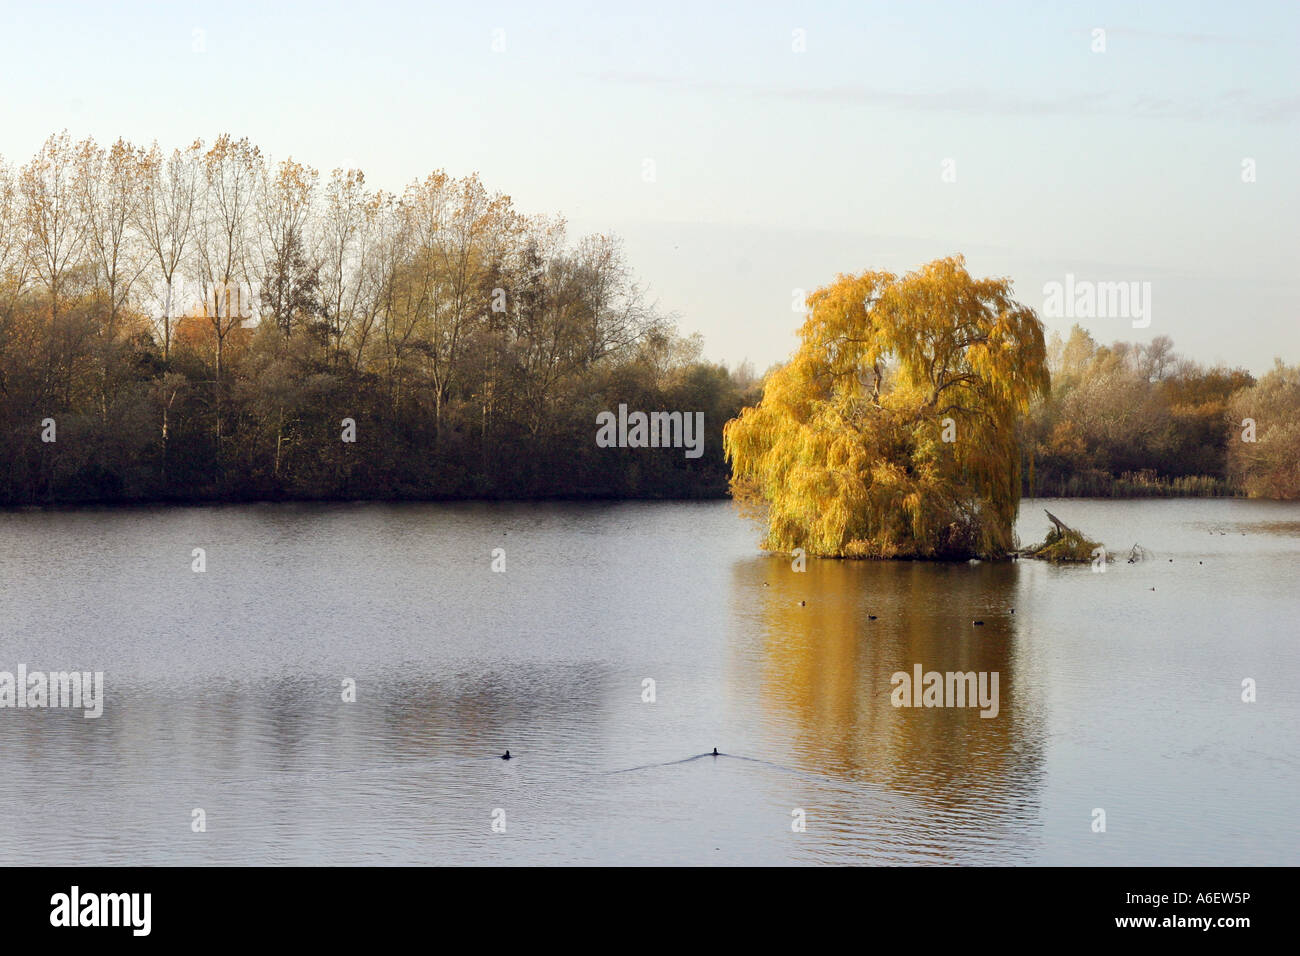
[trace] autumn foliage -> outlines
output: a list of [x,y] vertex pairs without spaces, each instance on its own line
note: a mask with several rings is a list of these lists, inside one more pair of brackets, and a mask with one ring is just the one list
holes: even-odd
[[[637,282],[616,236],[570,237],[562,219],[525,213],[477,177],[436,171],[395,192],[373,188],[359,169],[322,173],[291,157],[274,162],[249,140],[226,135],[170,151],[118,141],[109,147],[63,134],[50,137],[31,160],[15,168],[0,159],[0,505],[84,501],[324,498],[581,497],[694,497],[725,495],[728,474],[721,455],[721,425],[742,407],[746,378],[702,359],[698,339],[680,337]],[[623,402],[635,408],[700,411],[705,414],[704,456],[687,460],[678,449],[603,449],[594,443],[595,415]],[[57,440],[44,440],[46,420],[57,423]]]
[[[1242,468],[1230,467],[1232,462],[1244,463],[1256,446],[1239,449],[1243,416],[1233,410],[1253,406],[1254,380],[1245,370],[1203,366],[1179,355],[1168,336],[1156,336],[1146,344],[1119,342],[1099,346],[1085,329],[1075,325],[1066,338],[1054,334],[1047,348],[1053,390],[1034,402],[1021,426],[1025,452],[1024,480],[1027,493],[1039,496],[1107,496],[1228,495],[1258,491],[1263,485],[1247,486]],[[1266,400],[1256,408],[1262,434],[1267,433],[1275,451],[1298,448],[1283,433],[1300,411],[1300,405],[1286,409]]]
[[971,278],[961,257],[937,260],[902,278],[882,271],[842,277],[808,297],[809,316],[800,332],[801,344],[792,361],[768,377],[760,404],[747,409],[724,429],[724,447],[733,467],[733,494],[766,514],[768,548],[827,556],[944,558],[1004,554],[1014,547],[1012,527],[1020,495],[1018,420],[1049,383],[1042,325],[1032,310],[1012,299],[1009,280]]

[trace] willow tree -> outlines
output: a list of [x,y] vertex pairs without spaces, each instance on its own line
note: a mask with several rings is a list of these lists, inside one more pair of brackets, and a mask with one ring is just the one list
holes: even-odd
[[740,503],[761,506],[767,519],[766,549],[842,557],[944,557],[1001,555],[1013,547],[1013,523],[1019,500],[1020,453],[1015,424],[1032,398],[1048,388],[1043,328],[1033,310],[1013,300],[1008,279],[972,279],[961,256],[937,260],[901,278],[881,271],[842,277],[808,296],[809,316],[800,332],[801,344],[792,361],[769,376],[761,401],[725,426],[724,449],[733,469],[732,492]]

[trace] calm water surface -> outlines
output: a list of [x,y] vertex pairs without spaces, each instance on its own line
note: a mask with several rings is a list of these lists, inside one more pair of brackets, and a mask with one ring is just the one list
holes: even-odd
[[[1024,502],[1021,540],[1042,539],[1043,505],[1120,553],[1140,542],[1154,558],[1097,572],[1030,562],[946,565],[809,561],[805,574],[756,549],[758,532],[726,503],[251,506],[0,514],[0,670],[103,670],[107,702],[98,721],[69,710],[0,710],[0,864],[843,863],[1300,864],[1300,641],[1300,505],[1258,501]],[[892,707],[890,676],[919,662],[926,670],[999,672],[1000,714],[983,720],[976,709]],[[1240,701],[1245,677],[1258,681],[1258,702]],[[207,572],[190,571],[194,547],[206,549]],[[491,572],[492,549],[505,549],[506,573]],[[1093,808],[1106,810],[1106,833],[1092,833]],[[207,832],[191,832],[193,809],[205,810]],[[344,679],[356,680],[357,702],[342,701]],[[642,702],[644,679],[654,679],[656,703]],[[792,831],[793,809],[806,813],[806,832]],[[499,808],[507,831],[491,829]]]

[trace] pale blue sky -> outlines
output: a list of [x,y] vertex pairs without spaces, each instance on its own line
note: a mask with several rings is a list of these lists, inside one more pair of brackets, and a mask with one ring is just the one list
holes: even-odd
[[[590,3],[220,3],[16,4],[0,1],[0,155],[24,163],[51,131],[178,145],[225,131],[250,137],[277,159],[289,155],[318,167],[360,166],[373,185],[395,189],[435,168],[479,173],[528,212],[562,212],[576,231],[614,230],[624,237],[631,262],[664,309],[678,314],[683,331],[704,333],[709,357],[764,366],[791,353],[800,317],[791,309],[792,289],[817,287],[841,271],[906,270],[938,256],[962,251],[973,272],[1011,276],[1022,301],[1041,309],[1045,281],[1079,279],[1152,282],[1152,323],[1144,330],[1116,318],[1084,322],[1101,341],[1168,335],[1190,356],[1264,370],[1275,355],[1300,362],[1300,189],[1300,3],[628,3],[624,14]],[[1245,157],[1257,162],[1257,182],[1240,181]],[[1106,29],[1106,53],[1093,53],[1093,28]],[[806,53],[792,52],[793,30],[806,30]],[[943,182],[941,163],[955,159],[956,182]],[[493,30],[504,29],[505,52],[492,52]],[[655,161],[655,182],[641,178],[645,159]],[[1046,319],[1049,329],[1067,329],[1071,320]]]

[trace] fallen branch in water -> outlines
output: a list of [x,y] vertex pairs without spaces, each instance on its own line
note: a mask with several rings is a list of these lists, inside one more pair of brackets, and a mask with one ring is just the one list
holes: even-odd
[[1053,525],[1043,542],[1020,551],[1021,556],[1046,560],[1056,563],[1091,563],[1095,557],[1106,555],[1099,543],[1088,538],[1081,532],[1068,526],[1049,511],[1043,510]]
[[1149,559],[1153,556],[1150,552],[1139,544],[1135,543],[1127,558],[1127,563],[1131,564],[1140,561]]

